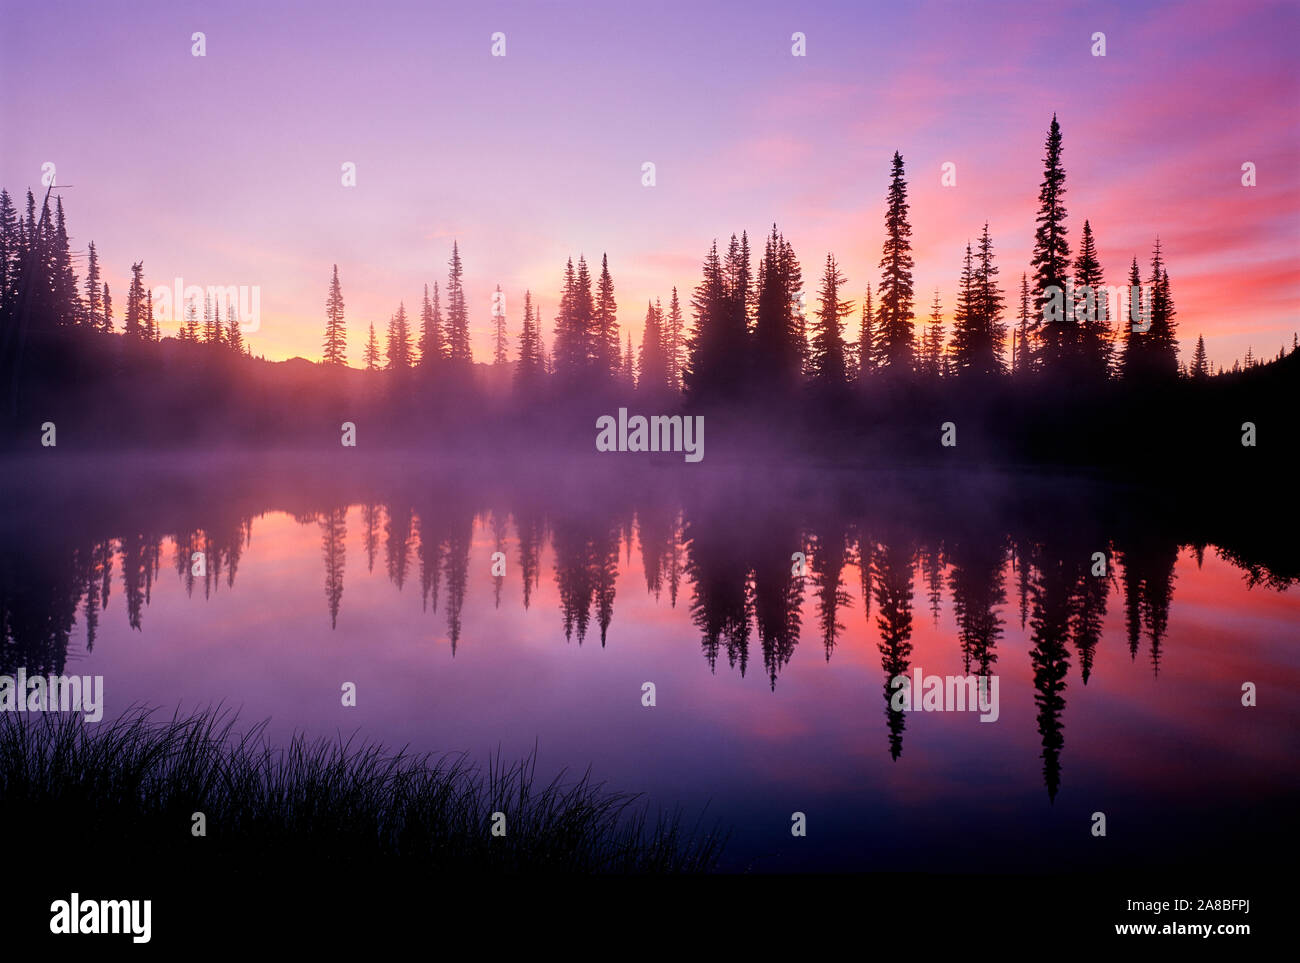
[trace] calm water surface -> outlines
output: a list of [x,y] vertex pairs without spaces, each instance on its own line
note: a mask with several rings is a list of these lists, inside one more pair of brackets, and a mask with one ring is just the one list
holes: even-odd
[[[271,736],[350,734],[423,751],[521,755],[538,746],[540,772],[590,769],[609,786],[732,828],[725,869],[786,870],[1028,870],[1170,865],[1192,845],[1212,854],[1261,845],[1285,830],[1298,795],[1295,765],[1300,698],[1295,550],[1262,534],[1214,537],[1238,530],[1182,509],[1158,510],[1140,494],[1016,478],[942,479],[887,475],[694,475],[660,465],[624,478],[485,468],[479,476],[397,463],[375,471],[221,462],[179,466],[155,459],[131,465],[92,463],[47,479],[27,465],[9,466],[0,552],[1,668],[103,675],[108,718],[135,703],[193,708],[219,702],[239,707],[243,724],[270,717]],[[996,674],[1000,718],[983,724],[973,712],[888,713],[886,679],[919,668],[928,675]],[[1093,812],[1107,813],[1107,839],[1090,836]],[[1240,705],[1244,681],[1259,686],[1259,707]],[[793,812],[806,813],[808,837],[790,836]],[[341,706],[342,683],[356,683],[358,706]],[[657,706],[641,706],[642,683],[655,683]],[[191,574],[193,552],[205,553],[206,577]],[[1106,554],[1107,575],[1091,575],[1096,551]],[[795,552],[806,556],[806,575],[792,576]],[[505,576],[493,576],[495,552],[504,553]]]

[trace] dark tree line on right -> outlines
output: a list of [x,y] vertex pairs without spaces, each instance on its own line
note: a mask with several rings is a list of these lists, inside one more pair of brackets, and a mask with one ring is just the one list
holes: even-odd
[[774,225],[755,272],[751,272],[748,237],[734,238],[723,257],[715,244],[704,261],[703,279],[694,292],[695,328],[688,340],[682,382],[691,401],[734,399],[746,385],[780,393],[803,383],[817,393],[836,395],[877,378],[951,377],[975,381],[1007,375],[1096,383],[1112,379],[1151,382],[1186,374],[1201,377],[1211,374],[1201,342],[1191,370],[1179,371],[1175,314],[1167,268],[1157,239],[1145,280],[1134,257],[1123,292],[1141,288],[1139,301],[1114,318],[1091,224],[1085,219],[1077,253],[1072,259],[1067,229],[1061,130],[1054,115],[1047,140],[1031,272],[1020,277],[1018,324],[1012,330],[987,223],[974,249],[966,247],[951,337],[945,339],[937,291],[928,325],[918,332],[912,274],[911,229],[902,156],[894,153],[885,218],[886,233],[877,289],[866,288],[856,341],[846,341],[845,324],[855,305],[843,297],[846,281],[833,255],[828,255],[817,289],[817,306],[802,304],[802,270],[793,250]]

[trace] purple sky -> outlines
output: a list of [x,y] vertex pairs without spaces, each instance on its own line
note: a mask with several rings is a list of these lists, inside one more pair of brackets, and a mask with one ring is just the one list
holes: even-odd
[[[950,315],[964,246],[988,220],[1007,289],[1028,269],[1045,134],[1053,112],[1062,120],[1072,249],[1089,217],[1109,283],[1123,283],[1134,254],[1145,269],[1157,233],[1167,256],[1185,354],[1203,332],[1212,360],[1228,364],[1248,348],[1270,356],[1300,327],[1300,72],[1300,5],[1293,3],[982,3],[806,4],[324,3],[289,8],[266,3],[39,3],[8,8],[0,44],[0,184],[16,196],[39,186],[42,163],[55,162],[76,248],[94,238],[120,309],[131,261],[144,259],[147,282],[261,285],[262,320],[251,345],[269,357],[319,357],[329,265],[339,264],[350,330],[349,359],[358,364],[368,321],[381,330],[400,300],[417,309],[424,283],[443,282],[453,237],[462,246],[476,358],[487,360],[491,290],[502,285],[512,332],[517,334],[525,287],[541,300],[548,344],[565,257],[610,258],[623,322],[638,340],[647,297],[667,298],[674,283],[687,300],[710,240],[747,229],[758,244],[774,220],[792,241],[810,279],[833,250],[856,298],[877,278],[890,155],[902,151],[910,184],[918,313],[925,315],[936,285]],[[940,187],[941,164],[956,163],[957,187]],[[340,185],[342,162],[357,164],[357,187]],[[791,56],[792,32],[807,34],[807,57]],[[507,56],[491,57],[492,32],[506,33]],[[1242,163],[1256,164],[1258,187],[1242,187]],[[657,186],[641,186],[641,164],[656,163]],[[206,33],[206,57],[191,56],[192,32]],[[1106,33],[1107,56],[1091,56],[1093,32]]]

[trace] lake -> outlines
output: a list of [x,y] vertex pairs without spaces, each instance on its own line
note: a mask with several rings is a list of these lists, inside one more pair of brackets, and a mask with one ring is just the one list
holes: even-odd
[[[964,475],[683,465],[673,460],[549,464],[504,456],[489,464],[389,455],[368,460],[308,453],[300,457],[225,455],[6,461],[0,551],[1,670],[103,676],[106,720],[135,704],[190,709],[218,703],[238,708],[242,726],[268,719],[277,742],[296,730],[426,751],[519,757],[536,748],[539,775],[590,772],[613,790],[643,793],[648,804],[731,831],[721,868],[739,871],[1026,871],[1177,866],[1191,848],[1207,857],[1266,847],[1287,828],[1297,795],[1295,756],[1300,723],[1298,553],[1268,519],[1224,521],[1199,494],[1178,497],[1094,481],[1011,474]],[[996,676],[997,712],[890,710],[890,678]],[[1105,813],[1106,838],[1093,836],[1094,813]],[[344,684],[355,685],[355,706],[344,705]],[[1242,705],[1248,681],[1258,705]],[[791,835],[797,812],[807,835]]]

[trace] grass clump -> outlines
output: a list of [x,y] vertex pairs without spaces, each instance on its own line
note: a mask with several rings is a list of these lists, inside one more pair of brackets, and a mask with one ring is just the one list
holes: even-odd
[[[725,841],[718,833],[684,828],[679,813],[652,819],[637,795],[608,791],[588,776],[566,781],[564,772],[544,784],[536,776],[536,752],[514,763],[494,756],[484,770],[461,755],[416,755],[350,739],[312,740],[297,734],[281,748],[267,742],[264,722],[241,734],[235,730],[236,713],[219,707],[169,718],[136,706],[114,721],[89,724],[77,713],[0,713],[0,825],[20,829],[32,851],[48,861],[66,853],[186,865],[291,866],[296,870],[347,868],[469,873],[693,873],[714,869]],[[206,818],[206,837],[194,838],[192,816],[201,811]],[[492,836],[495,812],[505,813],[505,836]]]

